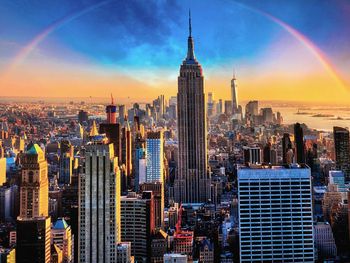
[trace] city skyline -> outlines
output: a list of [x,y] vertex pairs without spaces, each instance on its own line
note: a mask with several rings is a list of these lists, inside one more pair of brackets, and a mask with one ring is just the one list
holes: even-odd
[[[205,92],[213,91],[217,97],[229,98],[232,68],[236,68],[239,96],[243,101],[253,97],[260,100],[329,101],[344,103],[350,98],[347,69],[349,63],[347,41],[348,30],[345,26],[349,19],[346,14],[350,7],[346,1],[320,1],[316,7],[315,1],[304,2],[292,1],[280,3],[269,1],[263,5],[257,1],[223,1],[215,4],[211,1],[184,3],[177,1],[152,2],[146,7],[140,2],[127,4],[112,0],[80,2],[62,5],[56,1],[46,5],[40,0],[34,5],[23,5],[15,1],[5,1],[0,7],[4,16],[0,23],[5,26],[0,36],[1,77],[0,86],[4,89],[3,96],[21,96],[64,97],[69,93],[71,97],[87,96],[102,97],[101,90],[114,93],[116,97],[148,99],[163,90],[166,96],[176,95],[177,61],[183,60],[184,48],[182,42],[186,37],[182,29],[186,26],[186,12],[192,6],[194,36],[199,44],[197,54],[205,69]],[[112,11],[116,11],[115,15],[110,15]],[[304,92],[302,97],[297,93]]]

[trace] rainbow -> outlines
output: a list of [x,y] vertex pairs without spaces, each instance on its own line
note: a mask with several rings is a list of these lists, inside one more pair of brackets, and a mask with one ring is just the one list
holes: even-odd
[[297,40],[316,58],[326,71],[339,86],[346,89],[348,88],[345,80],[341,76],[336,67],[322,50],[314,43],[307,37],[296,29],[291,26],[278,18],[266,12],[238,2],[232,1],[238,5],[250,11],[261,15],[280,26],[287,32]]
[[[347,88],[346,81],[342,78],[337,69],[326,55],[319,47],[308,38],[300,32],[294,28],[278,18],[264,11],[243,4],[235,1],[229,1],[235,3],[240,6],[255,13],[260,14],[281,27],[297,40],[316,58],[326,71],[338,85],[344,88]],[[39,34],[32,39],[29,43],[20,50],[6,69],[4,70],[5,74],[10,72],[23,62],[36,47],[49,35],[71,21],[78,18],[83,15],[103,6],[116,0],[106,0],[87,7],[83,9],[69,14],[54,22],[46,28]]]
[[82,9],[71,13],[57,20],[51,24],[37,35],[18,52],[10,64],[6,68],[3,73],[3,75],[10,73],[28,57],[36,48],[39,44],[43,41],[52,33],[71,21],[76,19],[82,16],[111,2],[116,0],[106,0],[96,4],[88,6]]

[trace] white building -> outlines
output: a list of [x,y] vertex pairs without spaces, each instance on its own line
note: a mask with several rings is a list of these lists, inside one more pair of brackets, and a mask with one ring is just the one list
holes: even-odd
[[163,182],[164,162],[164,143],[163,134],[162,130],[157,132],[148,132],[146,142],[146,182]]
[[86,146],[85,154],[84,171],[80,177],[79,208],[79,236],[78,243],[79,247],[78,252],[79,262],[100,262],[113,263],[117,261],[116,254],[116,244],[120,239],[120,172],[117,165],[118,161],[114,155],[113,144],[106,144],[105,136],[97,135],[92,138],[92,142]]
[[238,174],[239,212],[240,240],[240,262],[253,262],[257,261],[262,262],[314,262],[313,218],[312,213],[311,178],[310,169],[306,167],[292,166],[288,167],[276,166],[269,167],[267,166],[258,165],[249,167],[239,167]]

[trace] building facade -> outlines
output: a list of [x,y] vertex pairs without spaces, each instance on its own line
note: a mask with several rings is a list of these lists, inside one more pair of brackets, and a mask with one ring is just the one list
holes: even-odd
[[146,182],[163,182],[164,172],[164,143],[163,134],[162,130],[157,132],[148,132],[146,142]]
[[207,170],[207,139],[205,102],[204,85],[204,79],[201,66],[194,56],[194,45],[191,33],[191,17],[189,22],[188,53],[180,68],[180,74],[178,78],[178,135],[179,153],[178,162],[179,160],[178,171],[174,182],[175,202],[206,202],[210,197],[210,176]]
[[84,158],[84,171],[80,177],[79,208],[79,238],[78,242],[79,246],[79,262],[108,262],[112,263],[117,261],[116,254],[116,244],[119,240],[120,234],[120,172],[117,165],[118,161],[114,154],[113,145],[106,142],[105,137],[98,135],[86,147]]
[[253,262],[257,261],[262,262],[314,262],[314,249],[313,226],[311,185],[311,178],[310,169],[306,167],[258,166],[252,167],[240,167],[238,171],[239,215],[240,237],[239,235],[240,251],[240,262]]

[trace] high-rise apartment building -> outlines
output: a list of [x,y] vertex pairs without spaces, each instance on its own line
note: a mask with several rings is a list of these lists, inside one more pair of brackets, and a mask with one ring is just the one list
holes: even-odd
[[141,192],[148,191],[152,191],[154,200],[154,215],[155,227],[159,229],[163,227],[164,217],[163,213],[164,211],[164,183],[162,182],[146,182],[142,184],[141,183],[140,188]]
[[338,170],[342,170],[345,174],[345,179],[346,181],[350,181],[350,145],[349,130],[341,127],[333,127],[334,139],[335,154],[336,166]]
[[303,129],[300,124],[301,123],[296,123],[294,126],[294,135],[295,141],[296,155],[296,159],[297,163],[301,164],[305,163],[305,149],[304,140]]
[[80,177],[79,208],[79,255],[79,262],[116,262],[116,244],[120,238],[120,172],[118,168],[118,161],[114,154],[113,145],[107,143],[107,138],[101,135],[97,135],[91,138],[92,141],[86,146],[84,157],[84,165],[83,172]]
[[313,226],[312,204],[311,181],[311,172],[307,166],[293,166],[246,166],[238,168],[239,217],[240,237],[239,235],[240,249],[240,262],[314,262],[314,249]]
[[59,183],[62,184],[70,184],[71,182],[71,178],[73,171],[74,150],[74,148],[68,140],[62,140],[60,144],[60,149],[59,170]]
[[162,130],[157,132],[148,132],[146,142],[146,182],[163,182],[164,166],[164,143],[163,134]]
[[180,74],[178,78],[178,128],[179,160],[178,171],[174,182],[175,202],[206,202],[210,197],[210,176],[207,170],[207,139],[205,103],[204,84],[204,80],[201,66],[194,56],[194,45],[191,30],[191,16],[189,22],[189,31],[187,56],[180,67]]
[[282,141],[282,163],[285,164],[289,164],[293,162],[293,155],[290,159],[291,156],[289,155],[293,154],[292,145],[292,143],[290,139],[290,135],[288,133],[284,133],[284,134],[281,141]]
[[121,199],[121,238],[122,242],[131,242],[131,253],[135,258],[135,262],[149,262],[151,254],[150,247],[151,249],[151,236],[154,231],[153,198],[152,192],[143,192],[142,197],[133,192],[129,192],[127,196],[123,196]]

